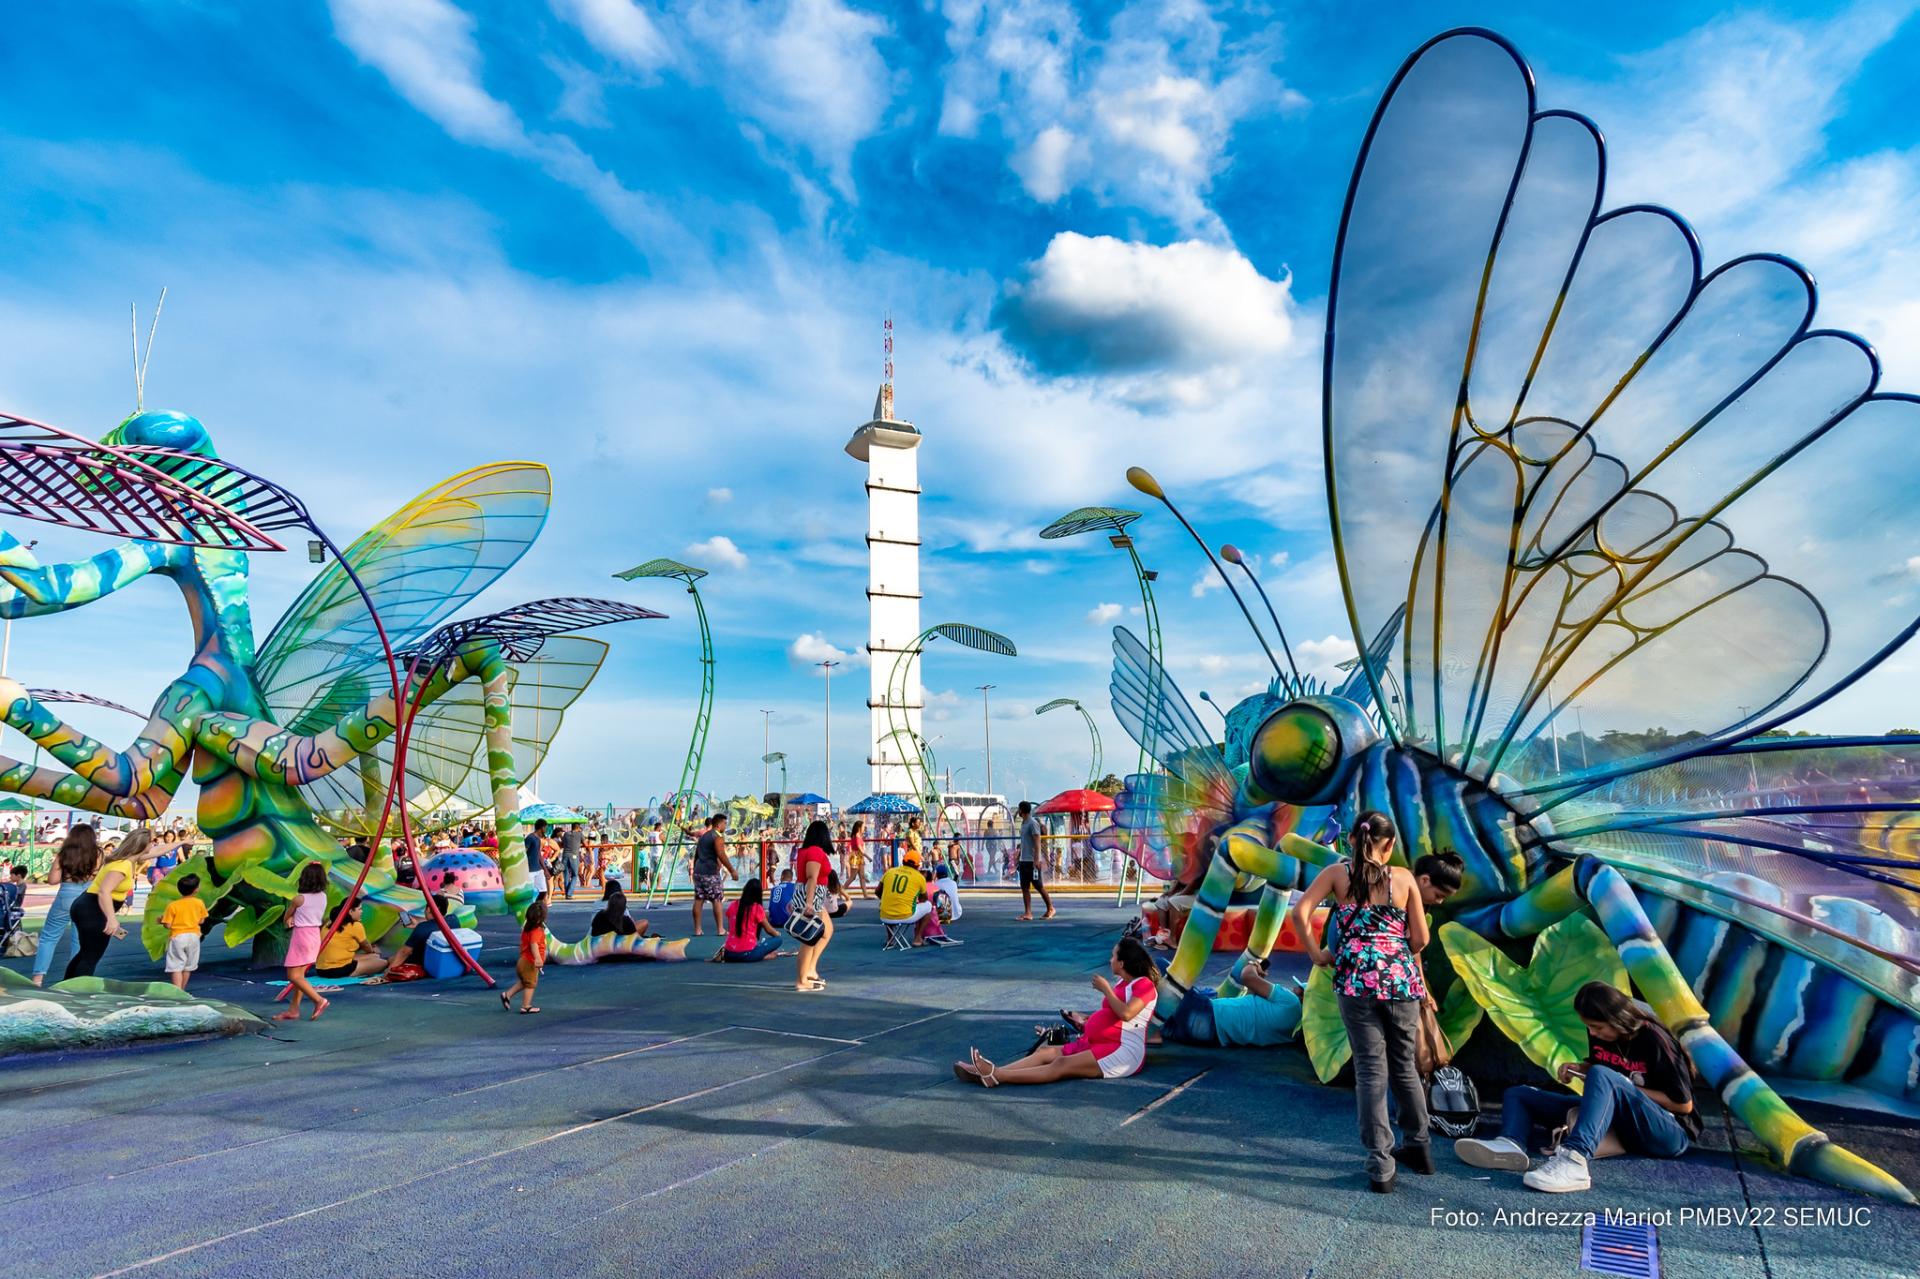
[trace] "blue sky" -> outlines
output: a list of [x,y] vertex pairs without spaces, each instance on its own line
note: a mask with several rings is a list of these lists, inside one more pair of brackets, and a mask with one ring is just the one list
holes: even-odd
[[[1159,473],[1210,534],[1261,557],[1298,649],[1320,669],[1350,652],[1329,549],[1318,450],[1319,336],[1339,201],[1368,112],[1401,59],[1431,33],[1472,21],[1513,37],[1540,76],[1542,104],[1586,110],[1610,138],[1610,203],[1656,198],[1690,216],[1714,260],[1761,249],[1797,255],[1823,283],[1823,318],[1872,338],[1895,386],[1920,386],[1920,117],[1910,99],[1920,31],[1904,3],[1712,9],[1684,4],[1371,6],[1301,5],[938,3],[356,0],[274,5],[201,3],[35,5],[11,15],[0,155],[9,182],[0,284],[0,404],[94,434],[130,409],[126,305],[170,290],[148,381],[148,403],[198,413],[230,457],[293,486],[344,540],[447,473],[491,459],[529,456],[553,468],[557,504],[545,537],[482,605],[574,592],[632,599],[675,615],[626,629],[540,780],[551,799],[637,802],[671,787],[697,679],[692,618],[671,590],[608,577],[655,554],[701,563],[719,642],[719,702],[705,783],[723,792],[759,787],[763,708],[799,785],[821,786],[821,684],[807,662],[835,650],[856,663],[865,628],[862,471],[839,450],[873,402],[883,313],[898,326],[898,408],[923,428],[926,615],[1001,629],[1022,647],[1015,661],[937,649],[925,667],[935,747],[965,788],[985,782],[978,684],[992,681],[996,788],[1041,796],[1079,779],[1087,759],[1077,723],[1032,708],[1068,695],[1098,710],[1112,764],[1131,755],[1105,706],[1109,624],[1129,619],[1125,563],[1102,542],[1040,543],[1036,531],[1067,508],[1134,499],[1121,477],[1131,463]],[[82,688],[144,707],[187,656],[179,605],[157,584],[77,615],[15,628],[10,673],[34,685]],[[1154,513],[1138,529],[1161,584],[1173,668],[1185,687],[1235,699],[1262,679],[1259,650],[1169,519]],[[835,795],[864,793],[864,672],[847,667],[835,686]],[[1877,730],[1911,704],[1912,664],[1901,657],[1816,725]],[[255,598],[262,633],[309,571],[296,557],[260,557]],[[127,723],[81,714],[80,724],[119,741]]]

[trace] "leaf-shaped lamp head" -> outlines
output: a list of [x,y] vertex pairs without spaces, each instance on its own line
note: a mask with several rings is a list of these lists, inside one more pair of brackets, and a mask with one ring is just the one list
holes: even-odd
[[1141,518],[1141,512],[1123,508],[1105,507],[1082,507],[1061,516],[1041,531],[1040,537],[1045,540],[1052,540],[1093,531],[1105,531],[1111,533],[1123,533],[1130,524]]
[[1010,657],[1018,654],[1012,641],[996,632],[966,624],[956,623],[944,623],[931,628],[929,634],[943,637],[966,647]]
[[618,578],[629,581],[642,578],[674,577],[686,582],[690,585],[707,575],[707,571],[667,558],[663,557],[650,560],[633,568],[614,574]]
[[1036,708],[1036,715],[1043,714],[1059,708],[1071,706],[1077,708],[1079,704],[1076,699],[1068,698],[1056,698]]

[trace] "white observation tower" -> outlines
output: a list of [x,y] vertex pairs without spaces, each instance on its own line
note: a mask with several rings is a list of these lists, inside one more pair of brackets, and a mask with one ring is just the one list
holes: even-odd
[[870,656],[871,785],[873,793],[910,795],[915,789],[905,763],[916,750],[915,742],[900,740],[889,727],[890,710],[895,724],[905,722],[916,737],[921,733],[923,700],[918,653],[909,655],[899,687],[889,688],[897,659],[921,635],[920,605],[917,449],[922,436],[911,424],[894,418],[892,321],[888,317],[884,327],[885,369],[871,420],[856,429],[844,449],[850,456],[867,464],[870,634],[867,649]]

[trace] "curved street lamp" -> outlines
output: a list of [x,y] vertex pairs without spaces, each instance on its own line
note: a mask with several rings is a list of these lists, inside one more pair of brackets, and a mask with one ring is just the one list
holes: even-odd
[[882,740],[905,735],[915,748],[902,762],[924,815],[930,807],[938,809],[938,794],[933,782],[934,764],[924,738],[912,729],[910,720],[902,722],[899,714],[904,710],[907,674],[928,643],[940,638],[980,651],[1011,657],[1017,655],[1017,649],[1010,639],[995,632],[963,623],[947,622],[927,628],[898,653],[889,675],[887,705],[889,731]]
[[1036,708],[1036,715],[1042,715],[1056,709],[1071,706],[1083,717],[1091,737],[1092,758],[1087,786],[1090,790],[1099,779],[1102,761],[1101,739],[1094,719],[1080,702],[1071,698],[1057,698]]
[[613,576],[628,581],[646,578],[671,578],[683,582],[693,598],[700,635],[702,681],[693,730],[679,785],[675,790],[670,821],[673,826],[681,827],[667,875],[657,876],[649,886],[648,905],[658,897],[664,903],[671,903],[671,884],[681,856],[680,848],[684,843],[686,815],[685,797],[695,794],[714,704],[715,661],[711,631],[697,582],[708,574],[704,570],[665,557],[653,559]]

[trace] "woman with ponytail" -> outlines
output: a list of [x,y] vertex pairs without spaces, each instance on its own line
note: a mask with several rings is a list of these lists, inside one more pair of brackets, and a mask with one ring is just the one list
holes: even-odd
[[[1423,1175],[1433,1172],[1425,1097],[1415,1055],[1420,1032],[1419,1007],[1427,995],[1418,954],[1429,941],[1420,885],[1406,867],[1392,864],[1397,837],[1391,818],[1376,810],[1358,816],[1349,838],[1349,858],[1323,869],[1290,911],[1296,935],[1306,939],[1314,965],[1331,968],[1341,1016],[1351,1043],[1358,1117],[1371,1189],[1382,1194],[1394,1190],[1398,1164]],[[1328,927],[1332,950],[1314,938],[1310,923],[1315,909],[1330,897],[1334,903]],[[1394,1148],[1387,1106],[1389,1084],[1397,1099],[1405,1141]]]

